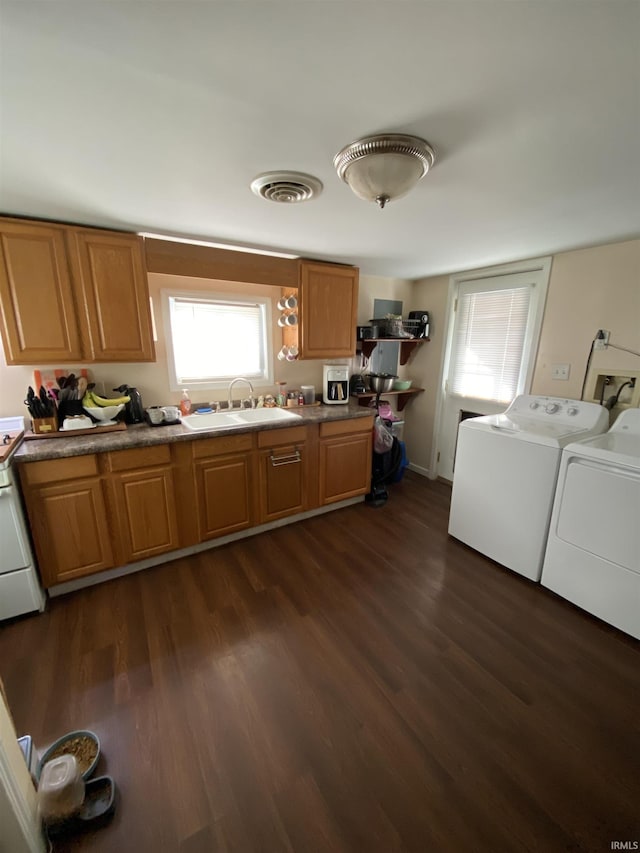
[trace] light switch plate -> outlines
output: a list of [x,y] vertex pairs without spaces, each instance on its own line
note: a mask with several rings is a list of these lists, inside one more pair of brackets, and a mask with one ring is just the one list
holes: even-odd
[[570,372],[570,364],[552,364],[552,379],[557,380],[568,380]]

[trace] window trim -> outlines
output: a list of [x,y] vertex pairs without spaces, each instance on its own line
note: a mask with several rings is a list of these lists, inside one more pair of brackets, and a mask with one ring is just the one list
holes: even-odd
[[207,290],[193,291],[170,289],[162,289],[160,293],[169,385],[170,391],[179,391],[186,387],[191,391],[214,391],[227,390],[230,379],[197,382],[192,380],[188,384],[179,382],[176,372],[174,350],[171,328],[170,298],[198,301],[217,301],[229,303],[252,303],[260,306],[263,315],[265,360],[263,378],[251,377],[251,381],[254,387],[267,387],[273,385],[274,380],[273,359],[273,314],[272,299],[269,295],[261,296],[237,291],[229,292],[211,291]]

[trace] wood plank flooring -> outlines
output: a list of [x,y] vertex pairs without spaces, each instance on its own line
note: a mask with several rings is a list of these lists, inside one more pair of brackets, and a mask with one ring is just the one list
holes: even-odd
[[39,750],[73,727],[97,731],[104,750],[98,772],[113,775],[120,793],[117,814],[107,828],[54,847],[55,852],[84,850],[152,853],[329,853],[395,853],[609,851],[612,843],[640,841],[640,645],[542,589],[500,567],[447,536],[449,488],[408,473],[381,509],[361,504],[53,600],[44,615],[19,619],[0,628],[0,671],[19,733],[31,733]]

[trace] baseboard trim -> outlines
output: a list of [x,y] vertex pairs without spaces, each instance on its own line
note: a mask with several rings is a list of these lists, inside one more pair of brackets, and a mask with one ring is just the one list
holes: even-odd
[[420,475],[430,479],[435,479],[431,474],[430,469],[419,466],[414,463],[409,462],[408,469]]

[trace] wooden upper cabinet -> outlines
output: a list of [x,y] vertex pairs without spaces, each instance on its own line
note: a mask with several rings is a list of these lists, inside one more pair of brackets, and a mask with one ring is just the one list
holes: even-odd
[[300,357],[307,359],[350,357],[355,354],[358,292],[358,269],[328,264],[302,261],[300,267],[299,302],[300,321],[299,336]]
[[150,315],[148,284],[143,259],[143,242],[135,235],[103,231],[70,229],[67,233],[71,262],[80,308],[83,345],[89,359],[95,362],[132,362],[153,361],[155,357]]
[[2,324],[1,328],[7,365],[42,364],[82,360],[83,355],[65,243],[65,230],[60,227],[17,221],[0,221],[0,305]]
[[7,365],[26,364],[153,361],[155,357],[152,332],[148,289],[142,240],[137,235],[15,219],[0,219],[0,309],[1,329]]

